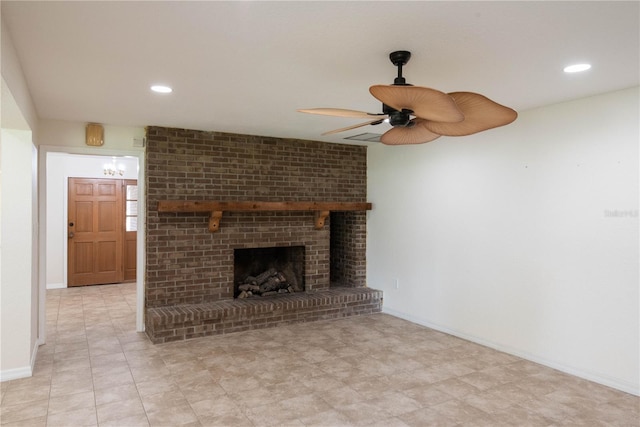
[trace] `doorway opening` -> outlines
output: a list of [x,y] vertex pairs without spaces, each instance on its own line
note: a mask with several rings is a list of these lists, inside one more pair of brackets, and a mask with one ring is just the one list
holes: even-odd
[[[70,231],[69,220],[69,178],[112,180],[120,183],[138,180],[138,157],[119,157],[73,154],[62,152],[47,152],[46,157],[46,173],[44,177],[46,181],[46,213],[45,217],[46,225],[46,272],[45,283],[47,289],[67,288],[70,284],[69,257],[69,235]],[[116,163],[123,173],[114,177],[106,174],[106,163]]]
[[122,179],[137,180],[140,204],[138,208],[136,260],[135,302],[131,301],[135,306],[136,330],[140,332],[144,331],[144,276],[145,272],[144,257],[144,201],[145,188],[144,166],[145,156],[144,151],[136,149],[101,150],[100,155],[95,155],[96,151],[93,147],[41,146],[38,154],[39,220],[39,266],[40,270],[39,287],[42,299],[42,305],[39,309],[42,317],[39,326],[39,334],[46,343],[46,319],[44,307],[46,290],[67,287],[67,229],[68,177],[106,178],[105,169],[106,163],[113,163],[115,158],[116,165],[124,165],[123,175],[117,174]]

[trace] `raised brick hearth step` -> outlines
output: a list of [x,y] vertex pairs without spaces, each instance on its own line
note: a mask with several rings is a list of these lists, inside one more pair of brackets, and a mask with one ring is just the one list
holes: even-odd
[[303,292],[272,297],[238,299],[199,304],[191,304],[163,307],[146,308],[146,333],[154,344],[219,334],[271,327],[286,324],[323,320],[381,312],[384,292],[368,288],[348,288],[344,287],[312,292]]

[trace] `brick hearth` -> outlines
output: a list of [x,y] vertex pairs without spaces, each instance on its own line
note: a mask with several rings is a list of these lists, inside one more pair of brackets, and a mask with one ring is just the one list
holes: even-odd
[[355,315],[369,314],[381,311],[382,301],[382,291],[365,288],[334,288],[327,290],[310,293],[297,293],[274,297],[219,301],[214,303],[196,304],[151,308],[147,312],[147,333],[154,344],[220,334],[272,327],[286,324],[333,319]]
[[[159,342],[275,325],[285,322],[314,320],[381,310],[382,295],[366,288],[366,212],[332,212],[322,229],[314,229],[314,212],[225,212],[218,230],[213,234],[208,227],[208,215],[200,213],[174,213],[158,212],[157,205],[160,200],[188,201],[343,202],[366,202],[366,147],[348,145],[156,127],[148,127],[147,132],[146,157],[146,278],[145,295],[147,332],[153,342]],[[304,281],[306,291],[289,297],[274,297],[283,300],[246,302],[233,299],[233,250],[237,249],[301,245],[305,247]],[[181,311],[197,313],[194,318],[175,316]],[[225,313],[242,313],[243,319],[220,314],[221,306]],[[263,314],[265,304],[274,306],[273,314]],[[286,298],[294,298],[292,307]]]

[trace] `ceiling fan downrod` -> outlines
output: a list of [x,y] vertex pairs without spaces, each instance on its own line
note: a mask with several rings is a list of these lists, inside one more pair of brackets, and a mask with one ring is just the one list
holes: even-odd
[[394,85],[408,85],[405,79],[402,75],[402,68],[409,60],[412,54],[408,51],[395,51],[389,54],[389,58],[392,63],[398,68],[398,76],[394,80]]
[[[414,124],[411,120],[410,114],[413,114],[413,111],[406,109],[399,111],[383,103],[383,112],[389,116],[389,124],[395,127],[410,127]],[[412,86],[407,84],[405,79],[402,75],[402,68],[409,60],[412,54],[408,51],[394,51],[389,54],[389,59],[398,69],[398,74],[394,81],[393,85],[404,86]]]

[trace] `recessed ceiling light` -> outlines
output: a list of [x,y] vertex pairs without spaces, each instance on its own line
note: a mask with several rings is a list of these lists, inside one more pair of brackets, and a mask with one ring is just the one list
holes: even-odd
[[153,85],[152,87],[151,85],[151,90],[158,93],[170,93],[172,92],[172,88],[162,85]]
[[576,64],[565,67],[564,70],[565,73],[571,73],[582,72],[587,70],[591,68],[591,64],[582,63],[580,64]]

